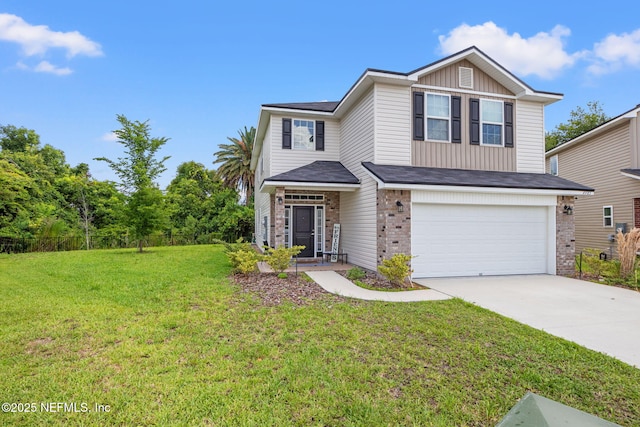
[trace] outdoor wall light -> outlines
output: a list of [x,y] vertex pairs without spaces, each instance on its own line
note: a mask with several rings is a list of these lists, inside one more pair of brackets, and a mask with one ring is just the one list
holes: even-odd
[[563,209],[563,213],[567,215],[572,215],[573,213],[573,208],[571,206],[565,205]]
[[279,205],[282,205],[283,203],[283,198],[280,196],[278,196],[277,199]]
[[402,203],[398,200],[397,202],[396,200],[397,211],[399,212],[403,212],[404,208]]

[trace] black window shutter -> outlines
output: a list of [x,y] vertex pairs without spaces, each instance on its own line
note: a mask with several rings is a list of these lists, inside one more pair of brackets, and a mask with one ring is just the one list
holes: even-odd
[[505,147],[514,147],[514,143],[513,120],[513,103],[509,103],[505,102],[504,105],[504,113],[505,135]]
[[424,116],[424,92],[413,92],[413,140],[424,140],[424,131],[425,127]]
[[479,99],[474,98],[470,98],[470,145],[480,145],[480,104]]
[[324,129],[325,125],[324,121],[316,121],[316,132],[315,147],[316,151],[324,151],[324,139],[325,141],[324,134],[325,134]]
[[451,96],[452,124],[452,143],[461,143],[461,96]]
[[291,118],[282,118],[282,149],[292,149],[292,139]]

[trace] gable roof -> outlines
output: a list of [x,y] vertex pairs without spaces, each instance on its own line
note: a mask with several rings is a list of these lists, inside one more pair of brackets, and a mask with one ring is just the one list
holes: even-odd
[[430,186],[482,187],[509,189],[523,189],[590,192],[595,190],[591,188],[550,174],[509,172],[423,167],[390,165],[379,165],[369,162],[361,163],[376,179],[385,184],[400,186],[413,186],[417,185]]
[[640,103],[631,109],[605,122],[585,133],[553,148],[545,153],[546,158],[547,158],[567,149],[571,148],[592,137],[599,135],[620,124],[628,121],[639,116],[640,114]]
[[314,114],[328,117],[341,118],[360,98],[375,83],[384,83],[409,87],[416,83],[421,76],[435,71],[463,59],[467,59],[479,68],[515,94],[517,99],[522,99],[540,102],[547,105],[562,99],[563,95],[558,93],[536,91],[503,67],[475,46],[466,49],[408,73],[368,68],[355,82],[340,101],[262,104],[260,112],[251,164],[251,168],[255,170],[271,114],[275,112],[285,112],[289,114],[309,115]]

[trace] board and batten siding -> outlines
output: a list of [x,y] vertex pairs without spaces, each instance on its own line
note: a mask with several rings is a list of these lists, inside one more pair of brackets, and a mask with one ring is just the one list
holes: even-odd
[[[594,195],[576,196],[574,209],[576,254],[588,247],[609,253],[610,247],[615,254],[615,244],[608,241],[608,236],[615,233],[615,223],[627,223],[628,229],[633,228],[633,199],[640,196],[640,181],[622,175],[620,170],[630,166],[630,132],[628,123],[624,123],[603,134],[592,138],[558,153],[558,173],[560,177],[594,188]],[[614,227],[603,227],[603,206],[613,206],[613,219]]]
[[364,95],[357,104],[341,121],[340,146],[340,159],[345,167],[360,179],[361,187],[353,192],[342,192],[340,200],[341,244],[342,251],[348,253],[349,261],[364,268],[376,271],[377,266],[376,259],[377,242],[376,223],[376,183],[364,170],[360,162],[374,160],[374,91],[372,90]]
[[515,106],[516,111],[515,118],[515,129],[516,167],[516,172],[527,173],[545,173],[544,154],[544,148],[545,144],[544,135],[544,108],[542,104],[538,103],[522,101],[516,101]]
[[[469,128],[469,98],[493,99],[508,102],[514,102],[514,100],[491,96],[481,96],[474,94],[417,88],[414,91],[423,91],[427,93],[441,93],[461,97],[461,143],[453,143],[449,142],[412,140],[411,144],[412,150],[412,166],[482,170],[505,171],[516,172],[516,148],[496,147],[492,146],[470,145]],[[514,136],[517,135],[517,108],[514,108]],[[515,147],[519,145],[516,137],[515,138]]]
[[311,163],[317,160],[326,161],[338,161],[340,150],[340,123],[335,120],[330,120],[324,117],[301,117],[299,118],[305,120],[321,120],[325,122],[325,144],[324,151],[291,149],[282,149],[282,118],[289,118],[298,119],[299,117],[291,116],[277,115],[272,115],[270,124],[271,132],[269,143],[271,166],[270,175],[264,177],[274,176]]
[[501,84],[467,60],[462,60],[446,67],[420,77],[417,83],[424,85],[448,88],[455,89],[459,89],[459,67],[469,68],[473,69],[473,90],[478,92],[491,93],[498,95],[514,95]]
[[375,84],[375,117],[374,121],[375,129],[375,149],[374,162],[380,164],[403,165],[411,165],[411,89],[407,87],[402,87],[380,84]]

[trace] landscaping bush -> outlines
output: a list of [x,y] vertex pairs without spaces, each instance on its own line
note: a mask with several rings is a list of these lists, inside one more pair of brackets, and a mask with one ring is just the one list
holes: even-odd
[[409,266],[412,256],[405,254],[395,254],[389,259],[383,260],[382,265],[378,266],[378,270],[385,278],[391,282],[401,286],[406,286],[408,281],[410,284],[410,275],[413,271]]
[[616,238],[617,251],[620,262],[620,278],[627,280],[635,271],[636,253],[638,249],[638,243],[640,239],[640,229],[634,228],[626,234],[621,231],[618,231]]
[[267,248],[265,259],[265,261],[277,274],[283,273],[285,269],[289,267],[290,263],[292,257],[298,255],[301,251],[305,249],[305,246],[294,246],[287,248],[284,246],[279,246],[277,249]]
[[349,280],[356,281],[354,280],[359,280],[365,277],[366,275],[365,271],[359,267],[356,266],[347,271],[346,276]]
[[263,256],[259,254],[251,248],[248,250],[239,250],[231,252],[226,252],[229,259],[234,268],[234,271],[243,274],[250,274],[258,271],[258,262],[262,261]]

